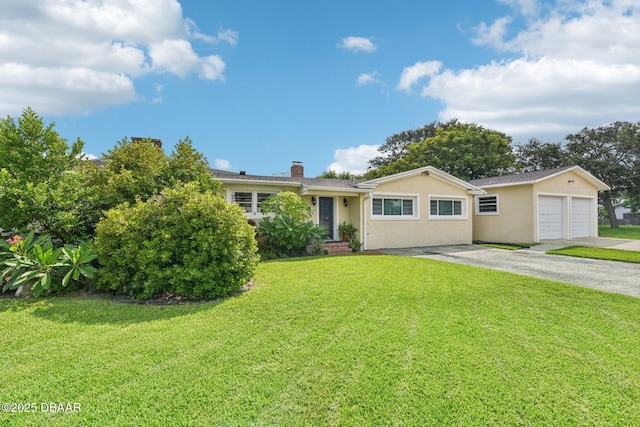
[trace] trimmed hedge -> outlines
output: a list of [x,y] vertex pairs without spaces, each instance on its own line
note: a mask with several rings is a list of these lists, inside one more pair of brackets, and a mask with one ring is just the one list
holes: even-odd
[[145,202],[139,201],[134,205],[123,204],[106,212],[96,229],[95,248],[102,266],[99,272],[98,286],[104,289],[111,289],[138,298],[146,298],[166,294],[174,294],[192,298],[212,298],[224,295],[238,289],[250,279],[258,261],[255,228],[248,224],[239,206],[229,203],[214,193],[201,191],[195,182],[165,189],[158,195]]

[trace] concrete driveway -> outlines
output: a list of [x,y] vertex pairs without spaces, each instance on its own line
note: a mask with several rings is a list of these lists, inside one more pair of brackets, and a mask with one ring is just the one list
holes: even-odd
[[[383,253],[416,257],[476,266],[558,281],[576,285],[640,298],[640,264],[597,260],[545,254],[546,250],[575,245],[587,246],[583,238],[567,241],[550,241],[530,248],[515,251],[491,248],[475,245],[460,245],[396,249],[382,249]],[[640,249],[640,241],[635,242],[619,239],[599,239],[593,239],[593,243],[588,246],[604,245],[603,247],[615,247],[621,250],[621,246],[630,243],[627,247]]]

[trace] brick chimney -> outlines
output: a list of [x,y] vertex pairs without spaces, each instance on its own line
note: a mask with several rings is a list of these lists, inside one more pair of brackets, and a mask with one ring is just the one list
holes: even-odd
[[304,178],[304,167],[302,166],[302,162],[298,161],[293,161],[293,163],[291,167],[291,177],[300,178]]

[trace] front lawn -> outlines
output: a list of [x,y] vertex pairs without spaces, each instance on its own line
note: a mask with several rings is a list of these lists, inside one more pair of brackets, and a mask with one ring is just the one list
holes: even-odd
[[611,228],[610,225],[599,225],[599,237],[605,237],[640,240],[640,226],[628,225],[620,225],[619,228]]
[[625,262],[640,263],[640,252],[605,248],[601,248],[578,246],[567,247],[548,251],[547,253],[552,254],[571,256],[577,257]]
[[[640,425],[640,300],[508,273],[414,258],[370,255],[362,256],[306,258],[261,263],[255,287],[240,295],[213,302],[170,306],[133,305],[95,298],[73,297],[32,300],[0,300],[0,357],[4,370],[0,380],[2,402],[35,403],[36,413],[0,413],[0,425],[83,425],[154,426],[337,425],[360,426],[397,425]],[[41,413],[42,402],[78,403],[81,413]]]

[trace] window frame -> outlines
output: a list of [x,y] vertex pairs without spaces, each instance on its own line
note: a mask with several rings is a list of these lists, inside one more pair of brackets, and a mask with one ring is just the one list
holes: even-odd
[[[374,193],[371,197],[371,201],[370,216],[372,220],[417,220],[420,218],[419,209],[420,204],[419,201],[419,194],[399,193]],[[395,214],[397,215],[385,215],[385,200],[400,200],[400,205],[399,207],[402,213],[405,208],[405,203],[409,200],[412,204],[412,211],[411,215]],[[382,213],[374,213],[374,204],[376,199],[381,200],[381,205]]]
[[[429,201],[428,205],[429,213],[429,220],[468,220],[468,197],[464,196],[450,195],[429,195]],[[450,215],[434,214],[431,213],[431,203],[434,201],[449,201],[453,202],[452,207],[453,212],[455,213],[455,208],[453,203],[460,201],[460,215],[456,215],[454,214]],[[438,206],[438,212],[439,210],[439,204]]]
[[243,215],[247,216],[252,219],[260,219],[265,216],[260,210],[259,204],[262,200],[259,201],[258,194],[262,195],[269,194],[269,196],[275,195],[279,193],[279,190],[267,189],[254,190],[246,189],[230,189],[226,191],[228,195],[227,200],[228,202],[237,204],[242,207],[245,207],[239,203],[235,201],[235,193],[251,193],[251,211],[244,211]]
[[[483,216],[486,215],[500,215],[500,207],[499,194],[488,194],[486,195],[476,196],[475,201],[475,214]],[[480,201],[484,198],[495,198],[495,211],[483,212],[480,211]]]

